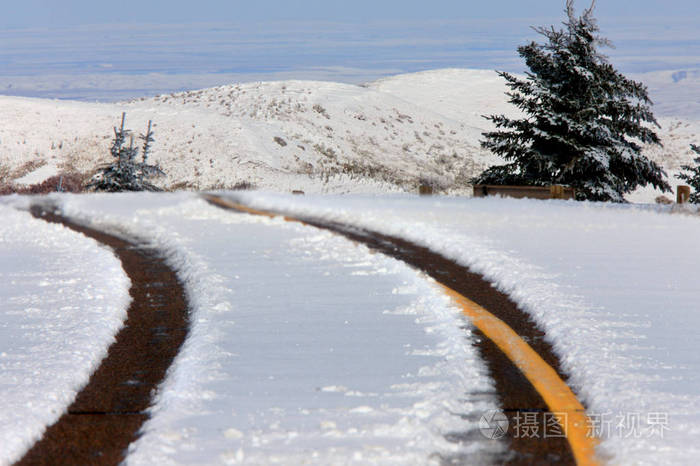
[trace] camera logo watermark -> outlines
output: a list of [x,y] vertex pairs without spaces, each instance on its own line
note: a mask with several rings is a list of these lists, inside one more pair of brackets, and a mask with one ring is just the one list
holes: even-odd
[[492,440],[498,440],[505,436],[509,427],[509,422],[506,416],[501,412],[496,410],[492,410],[485,413],[481,418],[479,422],[480,433],[485,437]]

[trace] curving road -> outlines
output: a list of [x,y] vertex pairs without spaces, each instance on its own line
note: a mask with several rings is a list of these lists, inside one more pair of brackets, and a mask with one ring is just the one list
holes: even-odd
[[63,416],[46,430],[43,437],[15,465],[113,465],[121,462],[129,444],[136,439],[141,426],[148,418],[147,410],[152,402],[152,397],[187,335],[188,327],[188,304],[183,287],[175,273],[155,251],[132,240],[128,240],[77,224],[62,216],[50,207],[36,204],[30,209],[33,215],[48,222],[58,223],[94,239],[112,249],[132,283],[130,291],[132,298],[125,323],[101,364]]
[[[461,305],[487,313],[486,324],[465,309],[475,325],[478,338],[475,343],[493,378],[502,410],[511,425],[521,422],[524,413],[536,413],[556,419],[565,435],[547,437],[518,435],[513,428],[506,433],[511,455],[503,461],[507,464],[546,464],[554,462],[561,464],[596,464],[595,451],[596,440],[587,435],[588,421],[583,407],[566,385],[567,375],[562,371],[560,363],[550,344],[544,338],[544,334],[526,313],[504,294],[497,290],[481,276],[430,250],[400,238],[389,236],[348,225],[311,218],[295,218],[279,212],[259,211],[217,196],[208,195],[204,198],[215,206],[237,212],[271,217],[284,216],[285,220],[298,222],[339,234],[379,252],[402,261],[422,271],[444,286],[448,293]],[[491,325],[492,317],[500,321],[509,334],[501,338],[494,337],[501,329],[494,331]],[[530,354],[519,353],[507,347],[510,338]]]
[[[50,222],[55,222],[96,239],[114,250],[131,280],[133,301],[126,324],[110,349],[107,357],[63,417],[46,431],[45,436],[16,464],[117,464],[123,460],[126,449],[137,437],[139,429],[148,417],[146,410],[152,402],[151,397],[186,337],[188,329],[188,305],[184,290],[176,275],[154,251],[127,240],[79,225],[53,211],[50,207],[34,205],[32,215]],[[435,279],[472,319],[477,337],[475,344],[494,381],[500,406],[510,425],[516,425],[525,413],[554,416],[566,435],[541,438],[515,435],[513,428],[506,433],[510,453],[498,461],[508,464],[558,463],[565,464],[595,464],[594,441],[583,433],[587,419],[583,408],[565,384],[567,378],[554,352],[530,317],[482,277],[430,250],[401,239],[347,225],[308,218],[285,218],[336,233],[410,265]],[[255,211],[217,196],[207,196],[206,200],[215,206],[234,211],[269,216],[279,213]],[[468,463],[469,458],[443,458],[446,464]],[[469,443],[468,433],[462,438],[455,434],[452,442]]]

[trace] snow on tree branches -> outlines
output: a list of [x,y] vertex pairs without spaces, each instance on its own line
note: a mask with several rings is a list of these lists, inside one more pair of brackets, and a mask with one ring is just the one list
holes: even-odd
[[[141,149],[142,161],[137,163],[139,148],[134,146],[134,137],[131,131],[125,128],[125,113],[123,113],[120,128],[114,127],[114,137],[110,150],[110,154],[114,158],[113,162],[102,167],[87,187],[99,191],[115,192],[128,191],[160,191],[160,189],[145,180],[156,176],[165,174],[157,165],[148,165],[147,160],[151,146],[154,141],[151,121],[149,120],[146,133],[138,136],[143,143]],[[129,145],[125,145],[128,137]]]
[[573,0],[566,2],[567,19],[562,30],[551,28],[533,28],[546,39],[545,45],[534,42],[517,48],[519,55],[524,58],[529,70],[524,80],[505,72],[500,72],[510,90],[507,94],[510,102],[524,112],[525,118],[512,119],[502,115],[485,116],[497,126],[495,131],[483,133],[481,146],[506,159],[507,164],[490,168],[472,180],[476,184],[550,185],[561,184],[576,188],[578,199],[624,202],[624,195],[638,187],[650,184],[663,191],[671,191],[663,169],[640,153],[642,144],[660,144],[658,136],[649,126],[659,126],[650,109],[651,103],[645,85],[628,79],[618,72],[598,50],[598,46],[611,46],[607,40],[598,36],[599,29],[593,15],[594,4],[579,17],[575,15]]
[[691,144],[692,151],[699,155],[693,159],[695,165],[682,165],[681,169],[687,173],[680,173],[677,178],[685,181],[692,187],[694,191],[689,197],[688,202],[695,204],[700,204],[700,146]]

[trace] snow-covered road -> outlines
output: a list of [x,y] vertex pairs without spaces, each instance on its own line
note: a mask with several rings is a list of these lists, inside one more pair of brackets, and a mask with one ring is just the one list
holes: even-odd
[[695,272],[700,256],[697,240],[700,233],[699,215],[670,215],[670,208],[552,201],[501,199],[418,198],[410,196],[294,197],[243,192],[233,198],[261,209],[284,211],[292,215],[311,216],[352,224],[422,244],[483,274],[531,314],[547,334],[571,378],[569,382],[587,406],[596,433],[602,438],[600,454],[618,464],[692,464],[700,453],[696,440],[700,433],[700,356],[695,347],[700,338],[700,289]]
[[476,428],[480,414],[497,407],[491,392],[493,388],[463,328],[462,315],[431,282],[402,263],[375,254],[344,239],[313,228],[222,211],[191,195],[68,196],[60,198],[64,213],[102,228],[112,228],[151,241],[167,253],[170,261],[184,279],[193,307],[193,328],[162,389],[143,437],[130,448],[129,464],[315,463],[320,464],[421,464],[445,457],[471,455],[482,460],[503,450],[501,444],[477,438],[467,445],[447,441],[446,434],[464,434]]
[[[249,463],[318,464],[422,464],[457,455],[479,464],[501,449],[501,444],[478,439],[468,444],[448,443],[445,434],[474,430],[480,415],[496,406],[492,395],[475,395],[493,390],[455,307],[424,277],[404,265],[330,234],[306,226],[220,211],[192,194],[162,195],[126,195],[54,196],[64,213],[102,228],[112,228],[147,240],[165,251],[185,282],[194,307],[192,332],[159,395],[143,437],[130,448],[129,464]],[[693,272],[700,255],[694,240],[700,232],[700,218],[644,208],[568,202],[491,199],[418,198],[411,196],[294,197],[251,192],[229,195],[252,206],[349,223],[414,241],[481,272],[530,312],[551,340],[576,392],[585,402],[602,442],[600,453],[615,464],[691,463],[700,452],[694,442],[700,432],[700,358],[694,347],[700,335],[699,290]],[[28,225],[29,215],[7,210],[7,241]],[[32,224],[31,235],[50,237],[92,258],[91,250]],[[17,349],[27,360],[42,359],[31,347]],[[30,282],[20,293],[39,297],[43,291]],[[2,272],[8,273],[9,248],[2,243]],[[2,202],[20,205],[28,201],[14,197]]]

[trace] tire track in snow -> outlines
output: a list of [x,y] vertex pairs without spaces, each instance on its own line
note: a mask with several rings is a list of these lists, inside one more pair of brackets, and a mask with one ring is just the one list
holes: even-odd
[[189,309],[184,289],[173,270],[169,268],[157,251],[130,241],[75,223],[56,212],[53,208],[36,204],[29,209],[36,218],[60,224],[94,239],[111,248],[122,263],[122,267],[132,282],[130,293],[132,300],[124,325],[115,337],[115,341],[109,348],[108,353],[64,415],[54,424],[48,427],[43,436],[15,465],[116,465],[123,461],[129,444],[135,440],[142,425],[149,417],[147,410],[151,404],[153,396],[187,335]]
[[[522,422],[525,413],[535,413],[539,420],[546,414],[557,420],[569,437],[550,437],[518,435],[512,427],[507,433],[511,456],[504,460],[504,464],[593,464],[597,462],[594,454],[595,440],[586,436],[589,425],[581,405],[565,383],[568,378],[550,344],[529,315],[518,308],[510,298],[496,289],[480,275],[426,248],[404,240],[349,225],[312,218],[298,218],[286,216],[282,213],[258,211],[217,196],[207,195],[204,199],[218,207],[239,212],[272,217],[284,216],[285,220],[298,222],[340,234],[352,240],[366,245],[372,249],[402,261],[422,271],[447,288],[460,306],[459,297],[469,297],[465,299],[501,321],[519,337],[518,345],[532,349],[542,362],[544,372],[531,371],[533,365],[540,364],[529,361],[514,361],[513,354],[485,334],[494,335],[490,329],[474,328],[477,337],[475,343],[493,379],[502,409],[511,427]],[[545,372],[559,382],[568,393],[563,394],[554,387],[548,394],[538,379]],[[555,406],[559,397],[569,397],[564,415]],[[469,435],[450,434],[451,441],[469,443]],[[456,464],[470,459],[466,458],[445,458],[445,464]]]

